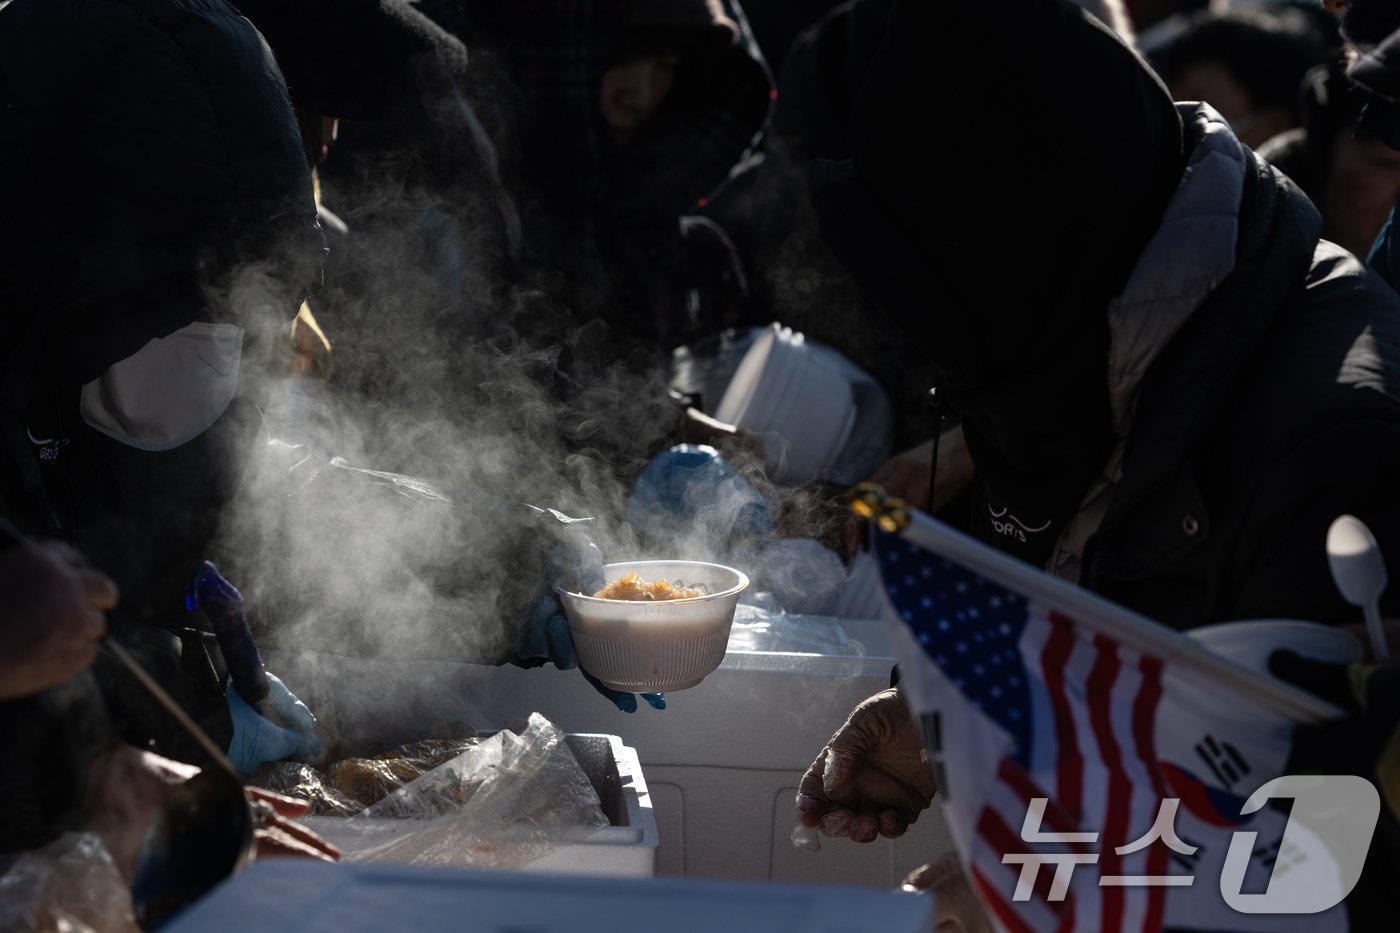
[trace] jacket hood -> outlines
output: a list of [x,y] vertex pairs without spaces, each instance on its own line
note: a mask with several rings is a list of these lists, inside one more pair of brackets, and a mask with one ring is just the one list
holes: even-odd
[[1108,314],[1110,329],[1108,387],[1115,434],[1122,438],[1128,434],[1138,388],[1150,367],[1211,294],[1234,269],[1245,177],[1254,168],[1254,158],[1233,134],[1224,118],[1206,104],[1181,104],[1180,108],[1192,143],[1187,171],[1153,238],[1144,249],[1123,291],[1110,303]]
[[[1229,161],[1231,142],[1243,158],[1243,173],[1220,176],[1215,196],[1238,197],[1239,206],[1232,263],[1219,256],[1211,268],[1198,269],[1198,282],[1175,281],[1166,266],[1155,269],[1165,297],[1190,302],[1190,292],[1209,288],[1202,302],[1173,331],[1143,345],[1155,347],[1154,360],[1142,360],[1142,373],[1131,395],[1122,395],[1122,402],[1131,404],[1132,431],[1124,455],[1124,481],[1105,520],[1106,527],[1144,495],[1169,480],[1217,428],[1225,407],[1219,401],[1236,393],[1287,300],[1302,289],[1318,247],[1323,220],[1312,202],[1287,178],[1254,153],[1235,142],[1214,112],[1202,107],[1192,118],[1203,140],[1197,148]],[[1224,233],[1201,230],[1196,234],[1204,240]],[[1232,218],[1218,216],[1214,223],[1228,225]],[[1238,178],[1238,194],[1225,190]]]
[[719,0],[632,0],[626,12],[622,50],[644,52],[650,49],[666,49],[698,56],[719,55],[737,42],[741,31]]

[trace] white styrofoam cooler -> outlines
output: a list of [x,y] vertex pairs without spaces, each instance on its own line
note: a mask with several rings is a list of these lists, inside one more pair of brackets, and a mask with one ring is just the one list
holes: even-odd
[[923,933],[932,928],[933,898],[929,896],[814,885],[782,885],[666,879],[542,877],[537,874],[378,864],[330,863],[311,860],[280,859],[260,861],[228,880],[162,927],[162,933],[380,933],[391,930],[437,933],[466,930],[493,933],[611,933],[634,930],[697,933]]
[[[655,874],[658,836],[654,813],[635,750],[623,745],[619,736],[600,734],[569,734],[564,738],[597,793],[609,826],[581,832],[562,830],[554,848],[522,867],[523,871],[608,876],[646,877]],[[408,836],[408,844],[395,849],[394,861],[410,861],[413,854],[412,837],[420,820],[355,818],[353,832],[343,816],[306,816],[299,821],[337,846],[353,860],[355,851]],[[467,866],[468,860],[446,863]]]
[[[910,871],[954,848],[938,805],[926,810],[902,838],[862,844],[823,838],[820,853],[798,852],[790,843],[794,801],[801,775],[857,702],[888,686],[894,661],[883,621],[840,620],[851,637],[865,646],[865,657],[730,650],[722,664],[697,687],[668,695],[668,709],[656,712],[643,704],[635,714],[622,714],[575,671],[453,664],[445,662],[397,662],[264,652],[269,667],[315,710],[334,703],[342,720],[361,724],[448,721],[489,729],[540,711],[569,733],[613,733],[636,752],[649,792],[659,838],[656,859],[657,875],[851,885],[889,889]],[[385,686],[349,695],[349,686],[372,682]]]

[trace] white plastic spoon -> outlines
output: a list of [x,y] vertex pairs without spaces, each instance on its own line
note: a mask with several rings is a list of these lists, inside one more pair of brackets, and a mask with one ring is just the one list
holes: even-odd
[[1378,661],[1388,660],[1389,652],[1379,610],[1379,599],[1387,584],[1387,571],[1376,541],[1368,527],[1356,517],[1344,514],[1335,519],[1329,529],[1326,545],[1333,580],[1344,598],[1353,605],[1362,608],[1374,658]]

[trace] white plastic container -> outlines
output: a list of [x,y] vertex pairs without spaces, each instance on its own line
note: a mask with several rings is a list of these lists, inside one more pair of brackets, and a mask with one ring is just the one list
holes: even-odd
[[604,599],[558,590],[581,666],[610,688],[630,692],[675,692],[693,687],[716,669],[723,660],[738,599],[750,581],[742,571],[712,563],[676,560],[623,562],[606,565],[604,571],[608,584],[634,571],[646,582],[662,579],[705,588],[706,595],[676,600],[636,601]]
[[[529,872],[646,878],[655,874],[658,833],[650,799],[635,750],[624,745],[618,735],[571,733],[564,738],[598,795],[602,809],[611,825],[582,833],[561,832],[556,846],[521,870]],[[377,847],[401,837],[410,837],[418,821],[389,819],[376,820],[356,819],[354,832],[347,830],[347,818],[333,816],[307,816],[298,821],[339,847],[352,862],[358,847]],[[395,847],[396,860],[411,861],[412,845]],[[456,865],[469,866],[465,858]]]
[[315,710],[333,711],[337,719],[386,745],[421,737],[423,721],[460,721],[479,729],[497,728],[537,710],[569,733],[616,733],[635,753],[645,776],[657,830],[656,872],[659,876],[866,886],[890,890],[908,873],[954,847],[939,805],[924,811],[906,835],[863,845],[824,838],[819,853],[798,852],[790,842],[797,788],[803,772],[858,702],[888,686],[894,661],[886,622],[838,619],[850,640],[861,643],[864,653],[730,649],[719,667],[694,689],[668,695],[668,709],[623,714],[574,670],[453,664],[446,662],[396,662],[263,650],[266,665]]
[[261,860],[221,885],[161,928],[167,933],[336,933],[526,931],[533,933],[621,933],[634,930],[681,933],[926,933],[933,925],[933,897],[890,891],[875,891],[837,885],[780,885],[676,879],[624,879],[542,878],[533,874],[408,866],[330,863],[306,859]]
[[820,477],[835,461],[854,427],[857,409],[850,385],[845,376],[808,347],[802,334],[774,323],[754,342],[740,362],[714,413],[718,420],[738,426],[756,435],[764,444],[766,465],[770,476],[789,485],[802,485]]

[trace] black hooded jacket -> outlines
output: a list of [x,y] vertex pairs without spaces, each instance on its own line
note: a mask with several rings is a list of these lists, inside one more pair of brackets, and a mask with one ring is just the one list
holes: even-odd
[[[945,147],[960,175],[957,186],[919,166],[919,150],[901,144],[911,98],[927,99],[930,78],[965,64],[955,51],[934,68],[918,18],[929,14],[921,4],[899,4],[881,65],[862,92],[854,160],[817,167],[816,194],[827,240],[894,324],[941,369],[949,401],[962,417],[978,476],[973,533],[1036,564],[1045,563],[1115,451],[1121,456],[1121,475],[1083,551],[1079,582],[1150,617],[1182,629],[1228,619],[1277,617],[1358,621],[1331,581],[1325,551],[1326,528],[1339,513],[1352,512],[1369,524],[1393,563],[1400,539],[1400,302],[1349,255],[1319,240],[1317,211],[1291,183],[1241,147],[1237,203],[1220,207],[1239,220],[1233,266],[1150,360],[1127,410],[1117,412],[1108,377],[1112,346],[1108,310],[1134,275],[1185,175],[1182,167],[1202,142],[1194,125],[1183,147],[1181,123],[1165,91],[1134,55],[1102,28],[1085,28],[1080,11],[1056,0],[1023,4],[1002,35],[1002,56],[982,92],[947,102],[947,125],[959,128]],[[989,13],[976,6],[939,12],[940,22],[963,17],[971,34]],[[1161,274],[1155,299],[1167,300],[1181,268]],[[1006,535],[1008,513],[1041,537]],[[1170,228],[1169,237],[1193,237],[1190,225]],[[1400,591],[1390,588],[1390,612],[1400,609]]]
[[[230,478],[239,448],[214,447],[204,435],[174,450],[151,452],[123,446],[89,428],[78,415],[79,389],[150,342],[197,321],[243,326],[250,345],[260,336],[282,335],[304,297],[318,287],[323,249],[306,161],[283,79],[265,42],[247,20],[222,0],[16,0],[0,11],[0,291],[0,415],[4,415],[8,501],[28,533],[75,538],[107,522],[115,531],[80,543],[90,559],[119,579],[128,609],[139,603],[126,563],[139,575],[150,541],[202,522]],[[257,286],[233,299],[234,277]],[[45,493],[54,501],[36,508]]]
[[222,0],[12,0],[0,24],[0,184],[0,321],[5,337],[3,402],[22,406],[41,384],[82,385],[140,347],[195,320],[217,320],[219,309],[205,290],[226,285],[225,275],[242,261],[270,262],[292,310],[319,282],[322,242],[313,210],[310,183],[284,82],[265,43],[239,13]]
[[[950,41],[928,48],[930,4],[898,0],[880,67],[858,101],[859,144],[850,163],[824,165],[817,177],[824,232],[845,263],[903,334],[942,369],[950,403],[961,414],[976,472],[973,533],[1010,553],[1054,569],[1116,602],[1179,630],[1240,618],[1360,623],[1331,580],[1325,544],[1330,522],[1348,512],[1369,525],[1396,578],[1400,536],[1400,298],[1357,259],[1319,236],[1321,217],[1296,187],[1236,139],[1223,119],[1203,103],[1176,105],[1132,53],[1063,0],[942,7],[937,15]],[[1382,706],[1296,734],[1289,773],[1356,773],[1382,784],[1374,740],[1310,751],[1308,733],[1358,734],[1358,723],[1389,736],[1395,725]],[[1351,930],[1392,930],[1396,914],[1394,818],[1383,814],[1360,881],[1345,900]],[[938,99],[947,137],[944,156],[959,166],[955,185],[921,163],[921,150],[902,144],[912,100],[933,100],[939,78],[957,72],[987,79],[976,91]],[[1390,585],[1382,613],[1400,614],[1400,589]],[[993,61],[973,37],[997,36]]]
[[[252,337],[284,328],[319,282],[323,249],[305,156],[282,76],[259,33],[225,0],[13,0],[0,11],[0,498],[26,534],[72,540],[91,562],[118,581],[123,600],[111,619],[112,634],[154,644],[142,658],[221,742],[229,729],[219,673],[195,660],[171,631],[187,622],[182,598],[193,562],[202,558],[257,427],[252,405],[237,398],[205,433],[171,450],[149,451],[118,443],[88,426],[79,414],[79,389],[150,342],[196,321],[238,324]],[[30,795],[7,793],[1,849],[30,845],[69,826],[86,782],[85,766],[107,734],[92,721],[93,679],[84,674],[81,709],[46,696],[0,705],[0,777],[10,791],[28,786]],[[183,734],[105,653],[94,670],[116,734],[180,758]],[[235,272],[254,272],[257,300],[240,304],[229,297]],[[47,767],[70,769],[39,787]],[[60,746],[72,749],[64,762],[54,758]]]
[[[516,197],[522,213],[524,266],[534,280],[573,307],[563,338],[588,315],[607,323],[612,343],[638,336],[666,351],[693,328],[668,293],[670,281],[688,273],[680,218],[715,196],[766,129],[772,102],[772,78],[734,0],[573,0],[533,4],[502,0],[420,0],[417,7],[462,40],[475,62],[476,108],[500,147],[504,180]],[[674,85],[661,106],[623,147],[613,144],[599,110],[600,80],[608,68],[627,58],[664,49],[682,53]]]

